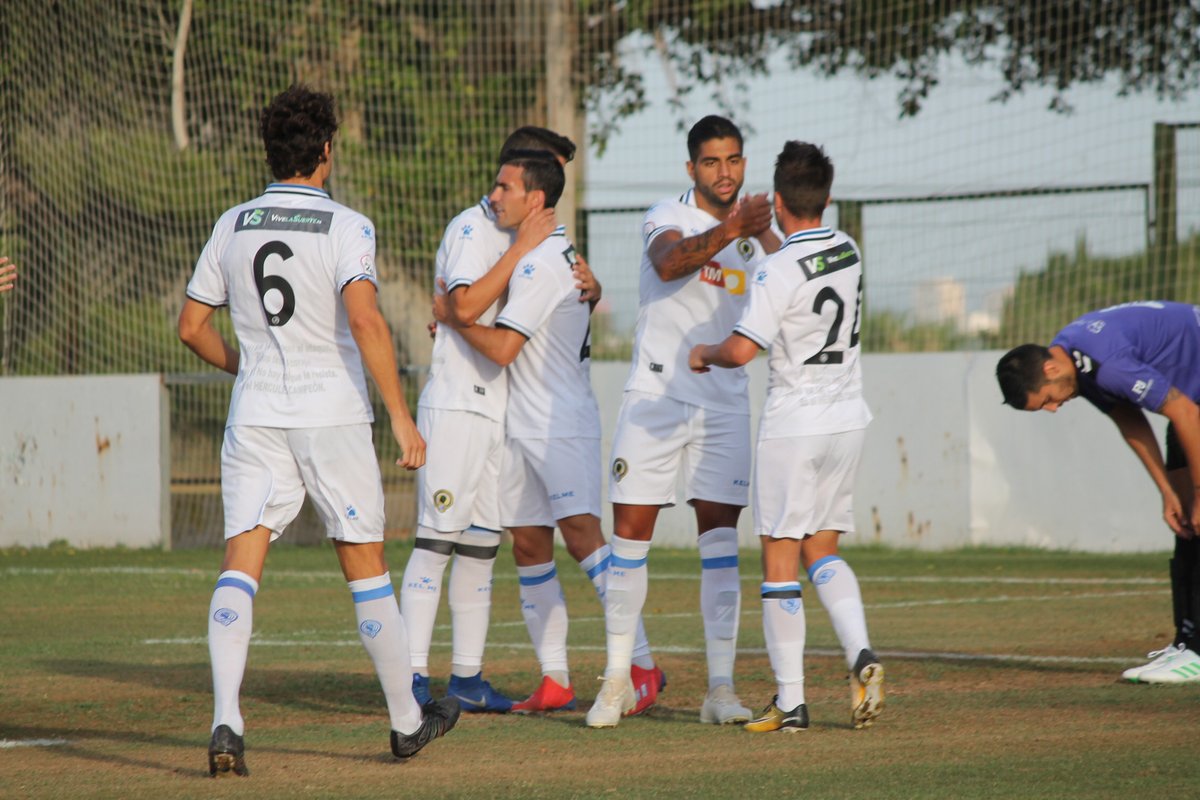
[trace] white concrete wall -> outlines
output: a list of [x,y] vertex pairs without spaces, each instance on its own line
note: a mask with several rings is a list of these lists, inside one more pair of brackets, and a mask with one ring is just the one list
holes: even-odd
[[[875,417],[869,429],[856,489],[856,529],[848,541],[932,550],[973,545],[1016,545],[1101,552],[1156,551],[1172,547],[1171,533],[1160,519],[1161,504],[1157,491],[1110,421],[1082,399],[1070,403],[1057,414],[1020,412],[1003,405],[993,372],[1001,351],[963,353],[867,355],[864,359],[865,392]],[[601,408],[606,489],[611,438],[628,365],[596,362],[591,373]],[[680,506],[661,512],[654,542],[668,546],[694,546],[695,524],[690,508]],[[756,431],[765,390],[766,364],[762,356],[750,364],[752,423]],[[739,532],[743,544],[755,546],[749,509],[742,516]],[[1149,415],[1160,437],[1166,421],[1156,415]],[[605,507],[605,532],[611,534],[611,512]]]
[[81,547],[121,545],[136,547],[168,545],[170,524],[167,392],[159,375],[0,378],[0,546],[43,546],[59,539]]

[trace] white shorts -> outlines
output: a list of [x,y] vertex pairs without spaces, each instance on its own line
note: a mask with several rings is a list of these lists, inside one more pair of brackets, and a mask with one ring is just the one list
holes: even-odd
[[756,535],[800,539],[823,530],[854,532],[854,520],[852,496],[854,483],[865,437],[865,429],[834,434],[768,439],[758,441],[753,511]]
[[442,532],[457,532],[472,526],[500,531],[498,500],[499,476],[503,456],[504,436],[503,423],[474,412],[418,407],[417,426],[427,445],[426,465],[417,472],[418,521],[420,525]]
[[506,443],[501,482],[501,518],[505,527],[532,526],[554,527],[557,520],[581,514],[600,516],[600,443],[598,438],[510,439]]
[[326,527],[328,538],[354,543],[383,541],[385,514],[380,472],[369,423],[345,426],[291,429],[244,426],[226,427],[221,454],[222,489],[226,540],[261,525],[270,529],[272,540],[278,538],[299,513],[307,492]]
[[625,391],[620,409],[611,452],[609,491],[611,502],[636,505],[674,506],[678,475],[682,465],[687,502],[702,500],[743,507],[748,504],[751,467],[750,420],[748,415],[706,409],[663,396],[634,391]]

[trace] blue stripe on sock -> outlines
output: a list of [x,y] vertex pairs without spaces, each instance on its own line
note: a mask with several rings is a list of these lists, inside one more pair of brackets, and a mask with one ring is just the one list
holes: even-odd
[[811,581],[813,577],[821,568],[834,561],[845,561],[838,555],[831,555],[820,559],[812,564],[807,573],[810,580]]
[[393,587],[390,582],[383,586],[372,589],[356,592],[352,592],[353,602],[360,603],[378,599],[394,595]]
[[640,559],[627,559],[614,554],[611,557],[611,566],[626,569],[632,569],[641,567],[646,565],[648,556]]
[[738,568],[738,556],[736,555],[710,558],[705,558],[701,560],[702,569],[713,569],[734,568]]
[[602,561],[586,571],[587,576],[591,579],[593,579],[598,575],[608,569],[609,566],[612,559],[611,557],[604,558]]
[[772,584],[764,582],[760,587],[760,593],[764,593],[776,591],[796,591],[801,590],[801,585],[798,581],[794,583],[780,583]]
[[252,599],[255,595],[255,589],[247,582],[239,578],[227,576],[219,578],[215,588],[227,587],[226,586],[240,589],[247,593]]
[[552,568],[551,570],[541,575],[533,576],[519,576],[519,584],[523,586],[534,586],[542,584],[555,578],[557,574],[556,568]]

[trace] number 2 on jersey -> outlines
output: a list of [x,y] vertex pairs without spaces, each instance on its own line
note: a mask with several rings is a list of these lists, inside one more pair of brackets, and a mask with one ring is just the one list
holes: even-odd
[[[823,348],[803,363],[811,365],[843,364],[843,351],[829,349],[838,343],[840,331],[845,315],[845,303],[833,286],[826,286],[815,297],[812,310],[815,314],[820,315],[824,306],[831,301],[835,307],[835,315]],[[855,311],[851,330],[849,346],[852,348],[858,345],[860,330],[860,314],[862,298],[862,278],[860,275],[857,288]]]
[[[267,258],[272,255],[279,255],[284,262],[295,254],[283,241],[271,241],[261,247],[255,255],[253,263],[254,280],[267,321],[269,326],[275,327],[285,325],[295,312],[295,293],[290,284],[280,275],[265,275],[265,266]],[[273,289],[277,291],[283,296],[283,303],[278,311],[273,312],[266,307],[266,294]]]

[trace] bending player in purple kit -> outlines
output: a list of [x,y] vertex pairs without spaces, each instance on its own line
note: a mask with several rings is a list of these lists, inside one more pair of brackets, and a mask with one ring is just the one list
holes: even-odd
[[603,686],[585,721],[590,728],[612,727],[648,700],[652,704],[661,685],[640,666],[633,650],[636,625],[648,594],[647,557],[659,509],[674,504],[677,477],[683,471],[686,499],[696,513],[701,568],[700,605],[704,621],[709,688],[700,710],[701,722],[720,724],[748,721],[751,712],[740,701],[732,687],[740,607],[737,520],[748,499],[751,465],[747,378],[741,368],[702,378],[689,372],[686,356],[693,345],[718,338],[732,328],[744,306],[746,278],[779,242],[770,228],[770,206],[764,194],[738,199],[745,175],[742,134],[730,120],[709,115],[695,124],[688,134],[688,173],[694,185],[678,199],[663,200],[650,208],[643,221],[644,248],[639,284],[639,313],[632,364],[614,434],[609,490],[614,514],[611,569],[606,602],[607,661]]
[[[392,433],[401,449],[400,465],[415,471],[425,462],[425,444],[410,417],[398,375],[390,331],[377,305],[374,226],[367,217],[333,201],[324,187],[331,174],[337,120],[332,97],[295,85],[276,97],[262,113],[260,129],[274,181],[260,197],[223,213],[196,264],[178,324],[180,339],[205,361],[236,376],[221,455],[226,551],[210,606],[208,628],[215,706],[208,760],[210,773],[247,774],[239,696],[251,636],[254,601],[270,543],[282,534],[309,495],[324,522],[352,594],[361,641],[374,663],[388,704],[393,756],[405,760],[456,725],[460,707],[453,698],[419,704],[412,694],[409,644],[384,558],[384,497],[371,432],[372,412],[362,366],[371,373],[389,415]],[[215,310],[227,304],[240,349],[234,351],[212,324]]]
[[[1161,684],[1200,683],[1200,501],[1200,371],[1200,307],[1181,303],[1153,301],[1123,304],[1083,314],[1060,331],[1048,347],[1029,343],[1010,350],[997,364],[997,378],[1006,403],[1017,409],[1055,411],[1075,396],[1082,396],[1113,420],[1123,438],[1138,457],[1162,495],[1162,517],[1175,535],[1174,555],[1169,564],[1175,635],[1170,644],[1149,654],[1150,662],[1126,670],[1121,677],[1132,682]],[[1165,459],[1144,411],[1159,413],[1168,418]]]
[[765,640],[777,684],[776,695],[760,717],[744,726],[751,732],[798,731],[808,727],[803,664],[806,629],[799,573],[801,563],[829,615],[850,669],[852,723],[857,729],[871,724],[883,706],[883,670],[870,647],[859,585],[855,574],[838,552],[839,536],[854,529],[852,491],[870,414],[862,394],[859,336],[863,269],[857,245],[848,235],[821,225],[834,174],[832,163],[817,145],[788,141],[775,163],[775,217],[787,237],[779,251],[765,261],[751,281],[749,305],[729,336],[719,344],[694,346],[688,360],[694,372],[708,373],[710,365],[727,369],[747,364],[760,350],[769,348],[769,388],[758,436],[754,496],[755,530],[761,538],[764,579],[761,591]]
[[[544,675],[539,688],[526,700],[513,706],[520,713],[574,708],[576,700],[567,662],[567,612],[554,561],[553,530],[558,525],[570,554],[581,564],[603,602],[608,574],[609,549],[600,530],[600,427],[598,407],[590,385],[590,308],[581,304],[572,273],[578,256],[560,226],[520,262],[509,283],[508,298],[493,326],[475,325],[459,329],[462,336],[491,362],[508,367],[510,391],[506,420],[507,444],[501,479],[501,516],[505,527],[511,529],[520,585],[522,609]],[[556,204],[564,186],[561,166],[546,152],[507,151],[489,199],[501,227],[516,228],[529,216]],[[649,648],[640,624],[639,651],[649,658]]]

